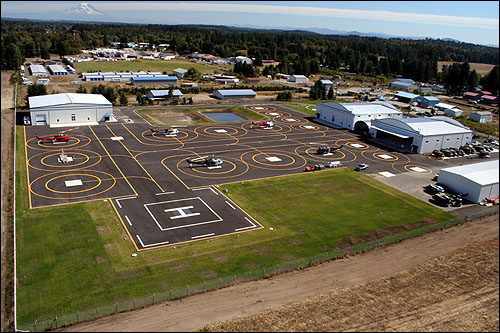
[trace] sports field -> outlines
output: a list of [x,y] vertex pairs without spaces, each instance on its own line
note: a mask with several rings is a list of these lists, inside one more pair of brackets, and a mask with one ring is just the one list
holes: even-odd
[[441,210],[360,174],[345,168],[222,185],[218,188],[248,213],[265,228],[258,230],[139,253],[136,257],[130,256],[136,251],[108,200],[99,200],[45,208],[29,209],[28,204],[23,129],[17,129],[16,176],[17,280],[17,312],[19,326],[76,312],[179,289],[206,281],[244,273],[323,253],[332,249],[344,238],[395,225],[416,223],[425,219],[439,221],[449,220],[453,218]]
[[213,73],[217,68],[185,60],[172,60],[168,61],[154,60],[135,60],[133,61],[118,61],[114,62],[108,61],[100,61],[88,62],[74,63],[74,68],[79,72],[95,72],[99,71],[104,72],[113,72],[144,71],[165,72],[169,74],[175,69],[180,67],[181,68],[188,69],[192,67],[196,68],[201,73]]

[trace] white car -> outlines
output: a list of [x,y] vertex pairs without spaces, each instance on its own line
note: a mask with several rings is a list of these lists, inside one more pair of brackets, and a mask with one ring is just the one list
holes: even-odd
[[360,164],[353,170],[358,171],[364,170],[368,168],[368,165],[363,163],[364,164]]

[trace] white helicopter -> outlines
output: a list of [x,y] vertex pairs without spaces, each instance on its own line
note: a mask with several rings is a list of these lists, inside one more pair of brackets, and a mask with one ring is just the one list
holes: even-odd
[[176,128],[172,128],[158,129],[156,130],[151,127],[150,128],[151,132],[154,133],[163,134],[166,136],[177,136],[177,135],[179,132],[180,131]]
[[191,168],[193,164],[196,164],[208,167],[219,167],[221,166],[223,162],[221,159],[214,157],[214,155],[208,155],[210,156],[205,156],[192,159],[187,158],[186,160],[190,165]]

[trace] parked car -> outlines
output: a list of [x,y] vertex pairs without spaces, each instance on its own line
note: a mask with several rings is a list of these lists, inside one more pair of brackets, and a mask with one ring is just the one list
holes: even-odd
[[445,191],[445,189],[441,186],[433,184],[430,184],[425,187],[426,192],[430,193],[431,194],[440,193],[444,193]]
[[28,116],[24,116],[23,120],[24,124],[25,125],[29,125],[31,124],[30,119],[30,117]]
[[364,170],[368,168],[368,165],[363,163],[361,164],[360,164],[353,170],[358,171]]
[[436,157],[443,157],[444,155],[444,153],[439,150],[434,150],[432,153],[433,156]]

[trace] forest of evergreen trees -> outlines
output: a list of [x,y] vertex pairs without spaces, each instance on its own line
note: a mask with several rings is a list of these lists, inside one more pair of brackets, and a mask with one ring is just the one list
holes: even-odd
[[[34,57],[47,58],[49,54],[67,55],[79,53],[80,49],[90,49],[98,47],[109,47],[109,42],[119,42],[123,44],[130,42],[147,42],[158,45],[164,43],[170,44],[172,51],[184,56],[194,52],[207,53],[226,58],[240,55],[255,58],[257,63],[264,59],[273,59],[281,62],[277,70],[283,73],[308,75],[318,73],[326,69],[334,72],[342,68],[352,73],[367,75],[399,75],[423,82],[443,82],[442,78],[438,77],[437,61],[474,62],[499,65],[499,52],[497,48],[465,43],[432,39],[416,40],[394,38],[388,39],[372,37],[325,35],[302,31],[267,30],[198,25],[157,25],[44,22],[2,19],[1,49],[2,69],[18,68],[25,58]],[[251,68],[238,68],[239,71],[251,74]],[[469,81],[477,81],[473,76]]]

